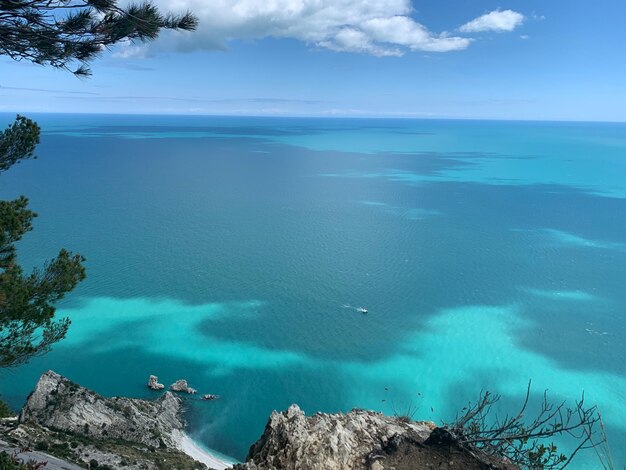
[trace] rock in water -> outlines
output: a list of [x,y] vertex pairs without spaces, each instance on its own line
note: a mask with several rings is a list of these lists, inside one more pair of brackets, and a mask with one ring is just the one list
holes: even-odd
[[197,390],[190,387],[188,385],[187,381],[183,379],[179,380],[178,380],[169,387],[171,391],[188,393],[189,394],[196,394]]
[[148,387],[153,390],[161,390],[165,388],[164,384],[159,383],[158,381],[158,377],[154,375],[150,375],[148,383]]
[[207,401],[219,399],[220,397],[219,395],[211,394],[204,394],[206,395],[202,395],[201,399],[203,400],[207,400]]
[[124,398],[105,398],[92,391],[78,385],[52,371],[48,371],[42,375],[35,389],[28,398],[27,402],[21,411],[18,419],[20,423],[33,423],[53,429],[81,434],[98,438],[117,439],[139,443],[154,447],[165,446],[173,448],[177,447],[178,435],[184,428],[184,421],[180,415],[182,400],[169,391],[154,401]]

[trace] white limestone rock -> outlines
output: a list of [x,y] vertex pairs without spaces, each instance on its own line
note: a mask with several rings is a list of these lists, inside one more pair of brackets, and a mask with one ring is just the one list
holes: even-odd
[[178,380],[169,387],[171,391],[188,393],[189,394],[196,394],[197,390],[190,387],[188,385],[187,381],[183,379],[179,379],[181,380]]
[[149,377],[148,386],[151,390],[161,390],[165,388],[164,384],[158,382],[158,377],[154,375],[150,375]]
[[318,413],[308,418],[297,405],[292,405],[285,413],[273,412],[260,439],[250,449],[246,463],[238,467],[244,470],[261,470],[294,468],[312,470],[359,470],[372,467],[366,462],[375,463],[373,456],[391,441],[399,436],[419,442],[425,441],[431,433],[432,424],[422,422],[406,422],[374,412],[362,410],[354,410],[346,414],[328,414]]
[[172,436],[173,431],[184,429],[184,422],[181,416],[181,399],[168,391],[155,401],[115,397],[105,398],[92,391],[78,385],[52,371],[48,371],[42,375],[35,389],[29,397],[18,418],[20,423],[32,423],[49,428],[78,433],[89,436],[100,438],[120,439],[155,447],[164,446],[176,448],[176,441]]

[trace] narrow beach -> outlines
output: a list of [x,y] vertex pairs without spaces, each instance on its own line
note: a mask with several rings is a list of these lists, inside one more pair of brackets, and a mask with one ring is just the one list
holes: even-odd
[[202,447],[189,436],[186,433],[178,432],[175,437],[177,440],[177,446],[180,450],[196,460],[203,463],[209,467],[218,470],[222,470],[230,468],[237,462],[233,459],[226,460],[221,454],[219,457]]

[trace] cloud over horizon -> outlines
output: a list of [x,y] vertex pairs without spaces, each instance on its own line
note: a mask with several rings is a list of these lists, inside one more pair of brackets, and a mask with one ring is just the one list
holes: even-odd
[[[164,11],[192,11],[200,20],[198,30],[190,33],[165,31],[157,43],[149,45],[128,44],[113,55],[118,58],[127,59],[143,57],[152,49],[189,51],[200,50],[229,50],[228,42],[235,40],[254,40],[266,38],[295,39],[313,47],[340,52],[357,53],[380,57],[401,56],[408,52],[444,52],[465,50],[475,39],[452,34],[447,31],[433,32],[410,15],[414,12],[411,0],[153,0]],[[451,25],[451,29],[462,33],[493,32],[511,32],[525,21],[525,16],[512,10],[493,10],[458,27]]]
[[174,45],[177,49],[190,50],[227,50],[229,41],[239,39],[250,40],[268,37],[296,39],[315,47],[343,52],[362,53],[377,56],[400,56],[409,51],[445,52],[465,49],[470,45],[471,39],[450,35],[446,32],[434,33],[410,16],[413,10],[411,0],[210,0],[155,0],[163,10],[179,11],[189,9],[200,18],[199,30],[191,34],[164,34],[163,47]]

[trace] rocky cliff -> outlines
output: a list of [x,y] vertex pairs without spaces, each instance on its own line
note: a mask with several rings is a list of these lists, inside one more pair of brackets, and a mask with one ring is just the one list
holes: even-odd
[[18,418],[19,423],[31,423],[57,430],[82,434],[88,437],[118,439],[143,444],[147,446],[176,448],[177,440],[174,431],[181,431],[185,428],[181,415],[181,399],[168,391],[153,402],[144,400],[125,398],[105,398],[92,391],[78,385],[52,371],[48,371],[42,375],[35,389],[30,395]]
[[[0,424],[0,437],[17,448],[23,447],[52,454],[86,468],[140,470],[162,469],[185,470],[207,468],[180,451],[184,425],[181,415],[181,399],[168,391],[155,401],[121,398],[105,398],[68,380],[53,372],[47,372],[42,377],[20,413],[17,426]],[[297,405],[292,405],[286,412],[272,412],[261,438],[250,449],[246,462],[235,466],[236,470],[418,470],[424,469],[509,470],[517,468],[505,460],[472,453],[455,442],[448,433],[431,422],[419,422],[363,410],[354,410],[345,414],[317,414],[307,417]]]
[[185,423],[181,416],[182,399],[168,391],[154,401],[125,398],[105,398],[92,391],[78,385],[50,370],[42,375],[35,389],[30,395],[19,415],[16,426],[1,430],[5,441],[17,446],[47,452],[85,467],[140,469],[203,469],[207,467],[180,451]]
[[286,412],[273,412],[262,436],[250,449],[246,463],[235,467],[238,470],[262,470],[285,469],[312,470],[385,470],[457,469],[476,470],[496,469],[509,470],[517,468],[505,462],[489,460],[484,456],[476,456],[441,436],[433,422],[417,422],[363,410],[354,410],[346,414],[316,414],[307,418],[297,405],[292,405]]

